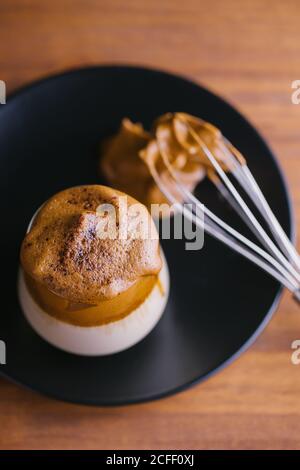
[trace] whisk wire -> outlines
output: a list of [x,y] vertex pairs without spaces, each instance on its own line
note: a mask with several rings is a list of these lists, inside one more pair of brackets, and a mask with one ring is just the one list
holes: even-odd
[[[149,169],[158,187],[169,201],[184,216],[211,235],[254,263],[292,291],[296,299],[300,301],[300,257],[277,220],[240,152],[225,138],[220,144],[230,172],[247,194],[263,217],[270,229],[278,246],[273,241],[256,218],[207,145],[188,123],[186,123],[190,134],[206,156],[215,172],[211,173],[210,178],[221,193],[228,201],[264,246],[265,250],[236,230],[217,216],[199,201],[182,183],[171,163],[171,159],[165,144],[157,138],[158,147],[168,175],[171,179],[173,190],[164,182],[156,168],[155,162],[151,162]],[[190,209],[186,204],[182,204],[181,199],[197,209]],[[198,216],[200,210],[202,217]]]
[[297,280],[300,284],[300,275],[299,273],[284,256],[282,253],[268,235],[256,218],[234,186],[214,156],[200,137],[196,134],[194,130],[190,127],[191,134],[200,146],[215,169],[225,185],[234,198],[238,203],[241,208],[255,229],[257,234],[264,240],[268,247],[269,251],[273,253],[276,257],[287,269]]
[[298,286],[295,280],[288,275],[288,277],[283,275],[277,270],[272,268],[271,266],[235,240],[229,236],[219,227],[210,221],[205,220],[205,222],[198,217],[185,205],[181,204],[176,197],[170,193],[161,179],[154,166],[149,168],[157,185],[161,191],[174,207],[177,210],[185,217],[196,224],[199,228],[203,229],[212,236],[225,244],[232,249],[260,267],[276,279],[287,288],[296,294]]

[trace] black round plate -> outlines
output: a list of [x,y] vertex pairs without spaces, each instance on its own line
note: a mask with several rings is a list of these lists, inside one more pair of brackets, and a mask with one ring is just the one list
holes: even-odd
[[[33,331],[24,318],[17,297],[16,286],[20,244],[30,218],[41,203],[56,192],[70,186],[100,182],[97,172],[98,144],[101,139],[117,130],[122,118],[126,116],[149,127],[156,117],[168,111],[183,111],[200,116],[218,126],[223,132],[245,155],[253,172],[283,227],[290,235],[292,230],[289,199],[282,175],[272,154],[255,129],[231,106],[207,90],[185,79],[159,71],[134,67],[104,66],[73,71],[46,79],[25,88],[10,98],[0,109],[1,239],[2,278],[1,292],[0,339],[6,341],[7,365],[0,365],[0,373],[23,385],[56,398],[73,402],[95,405],[120,405],[158,398],[178,391],[207,377],[234,358],[252,342],[270,318],[279,298],[280,286],[257,268],[216,241],[206,236],[204,248],[199,251],[184,251],[184,240],[171,240],[162,242],[171,273],[171,291],[166,311],[159,323],[147,338],[127,351],[106,357],[88,358],[65,353],[47,344]],[[217,195],[208,182],[199,185],[199,196],[213,209],[239,228],[243,228],[238,218]]]

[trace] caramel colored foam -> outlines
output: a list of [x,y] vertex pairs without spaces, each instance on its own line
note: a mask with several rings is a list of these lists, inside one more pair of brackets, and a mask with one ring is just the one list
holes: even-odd
[[220,149],[222,135],[216,127],[198,118],[185,113],[168,113],[155,120],[151,132],[146,132],[140,124],[134,124],[128,119],[124,119],[117,134],[105,142],[102,148],[100,163],[100,168],[111,185],[130,194],[150,208],[151,204],[162,204],[168,202],[156,185],[148,169],[149,162],[155,160],[156,167],[165,184],[178,199],[182,201],[182,196],[177,190],[164,165],[164,157],[168,159],[179,179],[189,191],[193,191],[195,187],[207,174],[210,178],[214,176],[214,169],[205,153],[195,138],[199,138],[215,155],[221,166],[225,171],[229,168]]
[[[134,124],[128,119],[123,119],[119,132],[102,145],[100,164],[100,168],[109,183],[115,187],[131,195],[147,206],[150,210],[152,204],[168,204],[167,200],[155,183],[150,173],[146,164],[141,156],[146,152],[150,151],[156,153],[159,160],[160,168],[167,184],[171,184],[171,181],[163,167],[163,163],[160,157],[160,153],[155,134],[155,127],[153,132],[149,133],[144,130],[140,124]],[[203,165],[196,163],[191,164],[185,159],[174,163],[182,180],[188,189],[193,190],[196,185],[205,175]]]
[[[140,124],[136,124],[125,118],[123,120],[118,133],[109,139],[102,143],[101,149],[100,170],[103,173],[109,184],[128,194],[145,204],[149,209],[151,202],[156,202],[156,198],[151,197],[151,193],[156,187],[146,165],[139,157],[139,153],[148,143],[151,139],[151,134],[146,132]],[[159,192],[158,202],[165,202],[164,196]]]
[[[109,203],[115,207],[118,220],[118,228],[121,223],[120,217],[119,196],[125,197],[129,208],[133,204],[137,204],[136,200],[120,192],[104,186],[93,185],[71,188],[57,194],[47,201],[37,214],[30,231],[24,239],[21,250],[21,262],[25,272],[40,286],[44,287],[57,296],[75,304],[98,304],[106,300],[112,299],[128,290],[144,277],[157,275],[161,268],[161,260],[159,250],[159,242],[157,238],[136,239],[132,238],[120,239],[102,239],[97,236],[97,226],[102,217],[95,211],[100,204]],[[139,204],[142,210],[146,211],[149,222],[153,230],[153,222],[145,207]]]

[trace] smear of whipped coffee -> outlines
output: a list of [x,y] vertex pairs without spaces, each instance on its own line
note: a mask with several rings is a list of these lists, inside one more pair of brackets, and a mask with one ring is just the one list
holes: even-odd
[[224,171],[230,170],[230,164],[224,151],[224,140],[220,131],[214,126],[194,116],[184,113],[167,113],[157,119],[154,123],[151,132],[146,132],[141,125],[133,123],[127,118],[122,121],[119,132],[105,143],[102,149],[102,157],[100,163],[101,169],[111,185],[131,195],[142,202],[150,208],[151,204],[160,204],[167,203],[166,198],[157,186],[151,175],[151,165],[155,165],[157,171],[167,187],[171,189],[182,203],[182,197],[174,187],[174,183],[166,167],[166,159],[179,180],[189,191],[193,191],[198,183],[206,176],[215,178],[215,170],[205,152],[203,146],[213,153],[219,164]]

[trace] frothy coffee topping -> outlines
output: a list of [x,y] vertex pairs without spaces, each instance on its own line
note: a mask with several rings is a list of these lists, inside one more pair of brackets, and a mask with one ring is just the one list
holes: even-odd
[[[174,184],[164,164],[164,157],[168,159],[179,179],[189,191],[193,191],[196,185],[207,175],[213,179],[215,173],[214,169],[199,143],[199,139],[213,152],[223,170],[228,170],[228,162],[225,158],[222,149],[222,134],[216,127],[194,116],[184,113],[168,113],[155,120],[151,132],[146,132],[140,124],[134,124],[127,118],[123,120],[119,131],[116,135],[106,141],[102,147],[100,166],[102,171],[109,182],[117,188],[130,194],[142,202],[150,208],[151,204],[162,204],[167,202],[165,197],[156,185],[148,169],[149,162],[155,161],[156,167],[165,184],[174,192]],[[178,200],[182,197],[178,194]]]
[[[146,132],[140,124],[135,124],[126,118],[122,122],[119,132],[102,145],[100,164],[100,168],[109,183],[115,187],[131,195],[143,203],[150,209],[151,204],[165,204],[168,202],[165,197],[159,189],[153,179],[146,164],[141,157],[145,151],[149,150],[157,153],[158,157],[160,156],[155,134],[155,129],[151,132]],[[181,160],[178,164],[177,168],[184,183],[192,191],[197,183],[205,176],[204,167],[198,163],[190,165],[185,163]],[[164,168],[162,159],[160,165],[161,170],[164,174],[167,183],[172,184]]]
[[[120,197],[125,197],[128,209],[134,204],[138,204],[139,208],[147,218],[152,234],[156,231],[151,218],[145,207],[129,196],[120,192],[104,186],[93,185],[76,187],[60,192],[47,201],[38,213],[29,232],[24,239],[21,250],[21,259],[24,270],[32,278],[55,294],[75,303],[90,304],[96,304],[104,300],[111,299],[124,292],[145,276],[157,274],[161,268],[161,262],[158,237],[138,238],[131,237],[129,223],[127,238],[119,237],[118,229],[121,225],[124,214],[120,209]],[[99,238],[97,231],[99,224],[103,222],[103,215],[96,211],[100,204],[109,204],[114,207],[117,215],[116,225],[117,231],[114,238]]]

